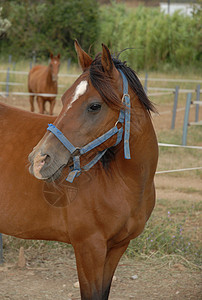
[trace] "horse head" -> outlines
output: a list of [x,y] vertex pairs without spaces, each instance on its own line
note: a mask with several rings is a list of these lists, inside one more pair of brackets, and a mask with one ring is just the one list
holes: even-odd
[[[75,45],[79,62],[82,69],[83,73],[65,93],[62,97],[63,106],[62,110],[54,124],[68,139],[76,148],[80,148],[101,136],[107,131],[114,126],[118,119],[119,111],[123,106],[122,99],[123,93],[122,80],[119,72],[114,65],[109,49],[104,45],[102,45],[102,53],[100,58],[93,61],[89,55],[84,51],[76,40]],[[48,131],[32,152],[29,157],[31,164],[30,170],[33,175],[39,179],[54,179],[58,177],[65,166],[72,163],[73,156],[57,138],[50,132]],[[99,151],[114,145],[116,141],[116,134],[86,155],[87,156],[93,156]],[[103,83],[106,89],[101,88]]]
[[[49,180],[53,181],[59,177],[65,165],[73,171],[68,181],[73,181],[74,177],[79,175],[82,168],[85,171],[95,164],[104,155],[106,151],[112,147],[119,147],[119,143],[124,144],[125,158],[130,158],[129,144],[130,126],[129,114],[130,108],[124,98],[130,102],[131,86],[128,90],[128,82],[135,86],[135,93],[140,97],[147,110],[152,110],[152,105],[146,96],[139,81],[134,73],[126,65],[117,59],[113,59],[109,50],[105,45],[102,45],[102,53],[93,60],[80,46],[76,40],[75,45],[79,62],[83,72],[71,87],[66,91],[62,97],[63,106],[62,110],[54,124],[48,127],[48,131],[32,152],[29,157],[31,163],[30,172],[39,179]],[[138,102],[135,108],[142,110],[142,104]],[[133,80],[129,81],[130,77],[125,78],[128,70]],[[81,168],[80,163],[83,165],[84,160],[89,163],[85,166]],[[131,98],[134,101],[136,94],[132,93]],[[121,137],[124,130],[124,139]],[[138,95],[138,90],[142,92]],[[124,85],[127,86],[126,91]]]
[[58,74],[60,66],[60,54],[56,55],[58,56],[53,56],[53,55],[51,52],[50,55],[51,60],[49,66],[51,71],[52,81],[57,81],[58,79]]

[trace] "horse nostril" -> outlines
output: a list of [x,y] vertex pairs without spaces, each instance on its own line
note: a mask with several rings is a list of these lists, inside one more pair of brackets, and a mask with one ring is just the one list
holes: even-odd
[[51,157],[47,154],[43,160],[42,162],[44,166],[45,162],[47,165],[51,162]]
[[33,160],[33,164],[37,169],[41,169],[44,165],[50,162],[50,156],[45,154],[38,153],[34,158]]

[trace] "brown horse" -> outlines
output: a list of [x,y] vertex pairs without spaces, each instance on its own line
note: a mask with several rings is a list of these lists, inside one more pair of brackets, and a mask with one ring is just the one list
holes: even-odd
[[[32,68],[29,73],[28,80],[28,87],[29,93],[35,93],[40,95],[36,95],[36,96],[40,114],[44,114],[45,110],[45,103],[46,101],[50,102],[50,115],[52,115],[56,100],[56,96],[49,96],[49,94],[52,95],[50,94],[56,95],[58,90],[58,84],[57,84],[59,68],[60,66],[60,54],[54,57],[52,53],[50,55],[51,60],[48,66],[38,65]],[[34,95],[30,95],[30,99],[31,111],[34,112],[34,100],[35,96]],[[48,95],[43,96],[39,94],[46,94]]]
[[[0,232],[22,238],[54,240],[72,243],[75,253],[82,300],[108,300],[112,278],[119,261],[130,241],[141,233],[153,209],[155,201],[154,175],[156,169],[158,154],[158,147],[149,112],[154,109],[144,92],[143,88],[134,72],[119,60],[112,58],[107,47],[103,45],[102,54],[93,60],[86,54],[76,41],[75,45],[83,72],[73,85],[62,97],[63,108],[57,119],[14,109],[4,105],[0,105],[0,122],[1,154],[0,167],[5,171],[0,173]],[[26,158],[31,149],[43,135],[48,122],[54,122],[33,150],[29,157],[31,164],[30,170],[36,177],[29,175],[26,166]],[[125,92],[125,82],[122,78],[122,72],[129,83],[128,95]],[[79,160],[81,160],[81,169],[75,173],[79,167]],[[67,174],[77,174],[73,178]],[[127,105],[130,98],[131,108]]]

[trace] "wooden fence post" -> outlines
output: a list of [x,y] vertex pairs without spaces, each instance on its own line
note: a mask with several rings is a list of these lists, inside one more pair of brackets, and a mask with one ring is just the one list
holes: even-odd
[[[196,101],[199,102],[200,100],[200,85],[201,84],[197,85],[196,92]],[[199,104],[196,104],[195,117],[195,122],[198,122],[199,116]]]
[[9,55],[9,60],[8,61],[10,65],[12,61],[12,55]]
[[10,72],[10,68],[8,67],[7,71],[6,84],[6,97],[10,96],[9,95],[9,84]]
[[182,140],[182,144],[184,147],[187,143],[187,133],[189,118],[189,113],[190,109],[191,101],[192,94],[190,93],[188,93],[187,96],[186,105],[184,118],[183,133]]
[[36,54],[34,50],[33,52],[33,65],[37,64],[36,63]]
[[176,113],[178,100],[179,86],[176,86],[174,94],[174,98],[173,111],[171,126],[172,131],[175,127]]
[[147,90],[148,78],[148,73],[146,73],[145,76],[144,89],[144,90],[147,95],[148,88]]
[[2,235],[0,232],[0,264],[3,264],[4,260],[3,259],[3,244]]

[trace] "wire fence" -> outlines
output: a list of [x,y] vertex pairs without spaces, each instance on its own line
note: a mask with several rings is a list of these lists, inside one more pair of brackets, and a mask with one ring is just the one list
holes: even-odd
[[[172,94],[176,94],[176,90],[176,88],[156,87],[148,87],[148,81],[164,82],[187,83],[202,83],[202,80],[193,79],[183,79],[175,78],[177,79],[171,78],[168,79],[164,78],[149,78],[148,73],[146,73],[144,78],[140,77],[140,80],[144,81],[144,88],[148,95],[149,96],[159,96]],[[10,79],[10,74],[26,75],[27,76],[29,72],[27,71],[20,71],[10,70],[10,67],[8,67],[7,70],[0,70],[0,73],[6,74],[6,80],[5,82],[1,81],[0,85],[5,85],[6,87],[6,92],[1,92],[0,95],[4,96],[8,96],[9,94],[14,95],[26,96],[33,95],[37,95],[32,93],[18,92],[18,94],[15,92],[10,93],[9,91],[9,87],[12,86],[23,86],[27,85],[25,83],[11,82]],[[191,89],[179,89],[179,87],[178,86],[177,94],[180,93],[193,93],[197,90]],[[64,74],[58,74],[59,77],[69,77],[76,78],[80,75],[78,74],[73,74],[68,73]],[[56,95],[46,94],[42,95],[42,93],[41,92],[40,96],[49,97],[53,97]],[[59,87],[65,87],[65,85],[59,85]],[[200,94],[201,92],[202,90],[200,90]],[[156,91],[154,92],[151,91]]]

